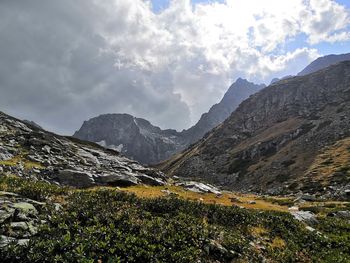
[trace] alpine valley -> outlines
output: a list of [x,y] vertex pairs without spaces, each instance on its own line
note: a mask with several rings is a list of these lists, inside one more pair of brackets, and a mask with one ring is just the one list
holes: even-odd
[[239,78],[233,83],[220,102],[211,107],[192,128],[179,132],[175,130],[162,130],[146,120],[126,114],[104,114],[86,121],[73,137],[54,134],[31,121],[22,121],[0,111],[0,262],[7,262],[262,262],[350,262],[350,62],[347,55],[321,57],[297,75],[274,80],[269,86],[255,84]]

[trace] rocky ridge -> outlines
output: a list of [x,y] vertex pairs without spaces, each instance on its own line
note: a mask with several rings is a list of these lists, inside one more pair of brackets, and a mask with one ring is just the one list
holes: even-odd
[[43,130],[37,127],[21,121],[0,112],[0,174],[11,175],[49,181],[62,185],[67,185],[75,187],[83,188],[101,185],[123,186],[141,184],[158,185],[162,185],[166,184],[166,178],[162,173],[146,167],[121,155],[116,151],[102,147],[96,144],[82,141],[74,138],[60,136]]
[[[350,123],[350,62],[346,61],[307,76],[290,78],[277,82],[264,89],[243,102],[229,118],[196,144],[159,166],[168,174],[191,179],[203,179],[210,183],[223,186],[232,190],[261,192],[273,194],[287,192],[309,191],[314,192],[336,192],[342,189],[340,194],[345,194],[350,185],[348,150]],[[322,169],[327,166],[327,162],[335,164],[332,169]]]
[[350,60],[350,53],[346,53],[348,54],[344,54],[334,55],[334,54],[321,57],[317,59],[311,63],[305,68],[300,72],[299,71],[298,76],[302,76],[313,73],[317,71],[327,67],[334,64],[344,61],[346,61]]

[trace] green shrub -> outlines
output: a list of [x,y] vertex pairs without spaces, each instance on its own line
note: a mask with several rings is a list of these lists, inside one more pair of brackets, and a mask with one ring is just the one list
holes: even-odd
[[35,181],[14,176],[0,176],[0,191],[4,191],[13,192],[34,200],[41,201],[46,201],[49,197],[54,196],[67,194],[70,189],[66,187],[62,187],[42,181]]
[[[290,214],[281,212],[263,212],[237,208],[203,204],[174,198],[141,199],[131,194],[111,189],[85,190],[61,190],[41,182],[36,187],[25,181],[5,179],[0,184],[23,193],[27,192],[33,197],[35,191],[40,199],[52,195],[70,193],[66,195],[62,210],[58,211],[52,208],[44,211],[48,223],[42,226],[38,234],[32,238],[27,246],[11,246],[0,251],[0,258],[5,262],[96,262],[100,260],[104,262],[232,262],[240,260],[246,262],[258,262],[265,258],[269,262],[338,262],[345,262],[349,259],[350,229],[349,223],[343,220],[323,218],[317,227],[325,236],[306,230],[304,225],[294,219]],[[255,227],[259,227],[265,230],[263,236],[257,236],[250,230]],[[283,241],[281,247],[271,245],[275,239]],[[213,248],[213,241],[222,247]],[[265,248],[261,249],[253,244],[259,244]],[[48,187],[47,193],[43,190],[44,186]]]

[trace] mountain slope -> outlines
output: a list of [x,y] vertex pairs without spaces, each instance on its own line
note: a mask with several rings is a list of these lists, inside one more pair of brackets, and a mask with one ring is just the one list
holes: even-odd
[[165,184],[165,179],[162,174],[151,169],[142,166],[136,162],[121,156],[118,152],[104,148],[95,144],[61,136],[45,131],[33,125],[18,120],[0,112],[0,174],[12,174],[24,177],[51,181],[59,184],[85,188],[98,185],[134,185],[142,183],[160,185]]
[[327,67],[334,64],[344,61],[350,60],[350,53],[346,53],[348,54],[332,55],[328,55],[317,59],[310,64],[298,74],[298,76],[302,76],[313,73],[317,71]]
[[239,78],[228,90],[221,101],[210,109],[208,113],[203,114],[198,123],[189,129],[179,132],[172,130],[162,130],[158,127],[154,126],[146,120],[126,114],[107,114],[96,117],[84,122],[81,128],[73,135],[74,137],[98,143],[103,146],[117,150],[129,157],[143,163],[150,164],[157,163],[170,157],[174,154],[184,149],[204,136],[204,134],[224,121],[240,103],[254,93],[264,87],[264,85],[258,85]]
[[349,181],[349,160],[344,162],[324,177],[320,179],[313,175],[312,166],[317,158],[329,147],[336,143],[346,142],[350,134],[350,62],[346,61],[307,76],[290,78],[269,86],[243,102],[224,123],[216,128],[204,138],[185,151],[160,165],[163,170],[170,175],[193,178],[199,178],[231,189],[267,192],[280,192],[284,189],[291,191],[296,191],[300,189],[314,191],[322,191],[327,186],[339,184],[346,185]]
[[182,132],[189,144],[193,143],[197,141],[203,137],[206,133],[221,123],[230,116],[233,111],[239,106],[239,104],[253,94],[265,87],[265,84],[258,85],[248,81],[244,79],[239,78],[236,82],[232,84],[222,99],[218,104],[213,105],[207,113],[203,114],[198,122],[192,127]]

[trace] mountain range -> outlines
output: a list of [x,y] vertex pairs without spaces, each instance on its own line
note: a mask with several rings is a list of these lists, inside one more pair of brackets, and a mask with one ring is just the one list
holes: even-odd
[[105,147],[114,149],[120,152],[126,156],[145,164],[154,164],[169,158],[176,153],[184,149],[204,136],[209,131],[221,123],[237,108],[240,103],[251,95],[265,87],[265,85],[257,85],[240,78],[232,84],[220,102],[212,106],[208,112],[202,115],[199,121],[192,127],[187,130],[180,132],[173,130],[163,130],[153,125],[148,121],[144,119],[134,117],[128,114],[104,114],[84,122],[82,126],[73,136],[80,139],[95,142]]
[[349,186],[350,178],[349,154],[350,140],[350,61],[346,61],[304,76],[294,77],[279,81],[262,90],[241,103],[228,119],[214,129],[198,142],[159,166],[168,175],[202,180],[234,190],[270,193],[276,193],[304,191],[320,192],[342,186]]

